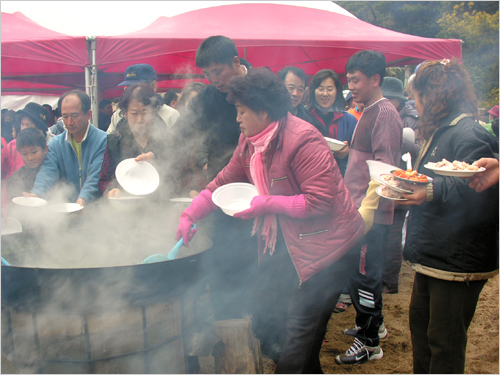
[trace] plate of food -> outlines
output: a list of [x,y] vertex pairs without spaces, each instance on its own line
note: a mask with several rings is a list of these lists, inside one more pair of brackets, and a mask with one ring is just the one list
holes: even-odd
[[409,170],[397,169],[392,171],[391,172],[391,176],[392,175],[397,179],[405,182],[411,184],[426,184],[430,182],[432,182],[432,178],[425,175],[421,174],[414,170]]
[[466,162],[456,161],[450,162],[446,159],[442,159],[441,161],[435,163],[429,162],[423,166],[430,170],[439,175],[457,177],[470,177],[479,172],[482,172],[486,170],[484,167],[477,167],[474,163],[470,164]]
[[376,188],[376,193],[380,196],[387,199],[395,201],[405,201],[408,199],[403,198],[400,193],[384,185],[380,186]]
[[324,137],[327,142],[329,147],[331,151],[338,151],[345,147],[345,143],[339,140],[327,137]]
[[408,189],[406,189],[401,180],[396,179],[393,175],[389,174],[380,174],[379,179],[381,183],[389,188],[398,192],[409,193],[409,194],[413,193],[413,191]]

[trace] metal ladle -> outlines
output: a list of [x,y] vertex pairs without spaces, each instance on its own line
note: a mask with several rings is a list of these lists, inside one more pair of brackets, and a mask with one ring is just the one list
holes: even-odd
[[[179,251],[183,245],[183,240],[181,236],[181,238],[175,246],[171,249],[167,255],[161,254],[154,254],[146,258],[146,259],[141,263],[146,264],[165,261],[168,260],[172,260],[176,258]],[[192,231],[196,228],[196,224],[192,224],[191,228],[189,229]]]

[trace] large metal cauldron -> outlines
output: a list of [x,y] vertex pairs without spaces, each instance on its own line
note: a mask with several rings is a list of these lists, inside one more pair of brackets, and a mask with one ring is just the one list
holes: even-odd
[[171,261],[143,265],[91,268],[43,268],[16,266],[16,254],[20,248],[36,247],[36,237],[27,232],[2,236],[2,254],[11,261],[12,266],[2,266],[1,282],[2,318],[2,352],[21,372],[30,373],[182,373],[191,372],[190,359],[186,354],[186,335],[190,334],[195,320],[194,313],[195,297],[203,286],[201,281],[204,251]]

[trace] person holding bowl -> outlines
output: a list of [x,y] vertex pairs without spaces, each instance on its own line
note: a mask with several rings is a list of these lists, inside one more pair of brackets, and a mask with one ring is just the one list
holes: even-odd
[[342,141],[345,145],[342,149],[334,152],[335,158],[343,176],[346,170],[351,141],[358,121],[353,115],[345,111],[345,104],[340,77],[336,72],[330,69],[322,69],[315,74],[311,81],[309,92],[309,108],[310,115],[322,126],[316,126],[323,136],[324,136]]
[[442,159],[464,161],[470,164],[482,158],[493,158],[498,151],[498,142],[477,122],[478,114],[477,100],[469,74],[458,60],[446,60],[439,61],[427,61],[420,66],[411,85],[420,119],[419,131],[424,140],[414,168],[420,173],[430,176],[433,180],[425,185],[405,185],[413,190],[413,194],[402,194],[407,201],[397,203],[410,206],[404,257],[416,272],[410,306],[410,324],[413,352],[413,373],[464,373],[467,341],[467,331],[474,315],[479,296],[487,280],[498,273],[498,179],[495,185],[479,193],[468,186],[469,180],[457,177],[441,176],[424,167],[428,162],[436,162]]
[[219,187],[234,182],[249,182],[256,185],[259,195],[253,198],[249,209],[236,213],[235,217],[247,220],[255,218],[253,232],[258,238],[258,256],[261,272],[258,276],[263,285],[255,303],[259,307],[252,318],[276,322],[268,328],[274,332],[282,348],[275,373],[322,373],[319,354],[329,318],[349,274],[359,260],[364,224],[343,182],[340,171],[322,135],[310,124],[288,113],[291,103],[289,92],[276,75],[266,69],[254,69],[245,75],[232,78],[229,85],[228,101],[235,104],[241,131],[238,146],[228,164],[193,201],[190,207],[181,214],[177,237],[187,244],[194,234],[190,229],[191,225],[218,208],[212,201],[212,192]]
[[[115,132],[108,134],[108,140],[100,173],[100,177],[98,185],[100,192],[108,197],[119,197],[122,192],[115,176],[116,167],[122,161],[129,158],[133,158],[137,161],[147,161],[157,166],[160,165],[159,172],[163,171],[165,165],[168,140],[166,123],[158,116],[158,111],[162,104],[161,99],[147,83],[136,83],[127,87],[119,102],[119,108],[124,117],[118,122]],[[161,179],[166,173],[160,173]]]

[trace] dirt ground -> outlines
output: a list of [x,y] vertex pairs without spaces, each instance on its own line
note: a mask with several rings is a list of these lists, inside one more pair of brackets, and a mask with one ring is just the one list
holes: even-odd
[[[412,373],[412,355],[408,315],[408,309],[411,295],[414,273],[409,266],[403,263],[400,275],[399,294],[384,295],[384,308],[385,324],[388,330],[388,337],[381,342],[385,357],[360,365],[348,366],[335,364],[335,356],[346,351],[352,343],[352,338],[341,333],[343,329],[353,326],[355,321],[355,311],[351,306],[346,313],[332,314],[321,354],[321,361],[324,373],[330,374],[347,373],[372,374]],[[486,283],[479,300],[475,315],[468,332],[467,358],[465,372],[471,374],[499,374],[499,280],[498,275]],[[273,362],[265,358],[264,363],[265,373],[273,373],[275,367]]]

